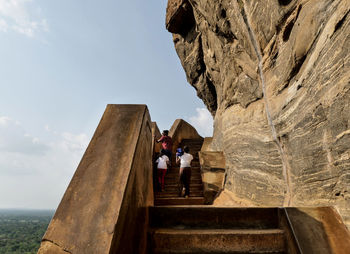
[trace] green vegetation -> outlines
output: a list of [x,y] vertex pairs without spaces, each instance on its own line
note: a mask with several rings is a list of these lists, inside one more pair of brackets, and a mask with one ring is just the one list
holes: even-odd
[[54,211],[25,210],[0,210],[0,254],[36,253],[40,245],[41,239],[44,234],[51,219],[53,215]]

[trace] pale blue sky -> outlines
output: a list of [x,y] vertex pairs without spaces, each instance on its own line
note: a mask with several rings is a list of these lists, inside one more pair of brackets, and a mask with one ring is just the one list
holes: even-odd
[[137,0],[133,1],[49,0],[0,0],[0,208],[56,208],[59,201],[100,119],[107,104],[148,104],[152,120],[157,122],[160,129],[169,128],[176,118],[182,118],[194,124],[202,135],[207,136],[212,133],[212,121],[201,100],[197,98],[195,90],[188,84],[173,45],[171,34],[164,29],[166,0],[148,1]]

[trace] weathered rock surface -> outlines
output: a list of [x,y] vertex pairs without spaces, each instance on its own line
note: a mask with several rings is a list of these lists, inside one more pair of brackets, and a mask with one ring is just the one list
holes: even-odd
[[238,197],[258,205],[291,206],[307,206],[336,205],[346,222],[350,224],[350,30],[350,0],[267,0],[263,1],[231,0],[206,1],[202,0],[189,0],[181,1],[169,0],[167,14],[167,27],[172,33],[176,50],[186,73],[188,82],[193,86],[214,117],[214,134],[212,146],[225,152],[227,172],[226,189]]
[[[209,151],[201,150],[199,153],[199,158],[201,171],[201,175],[203,183],[203,191],[206,204],[212,204],[215,199],[221,192],[224,188],[225,174],[225,160],[223,152],[215,151]],[[202,148],[203,150],[203,145]]]

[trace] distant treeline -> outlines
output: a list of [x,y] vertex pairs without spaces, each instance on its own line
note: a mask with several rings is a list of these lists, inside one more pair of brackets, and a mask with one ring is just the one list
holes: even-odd
[[54,213],[54,210],[0,210],[0,253],[3,254],[32,253],[36,253],[40,245],[41,239],[44,234],[51,219]]

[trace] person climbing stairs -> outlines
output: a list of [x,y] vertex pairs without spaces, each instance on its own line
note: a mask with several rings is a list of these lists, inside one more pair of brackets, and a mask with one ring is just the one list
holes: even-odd
[[183,139],[180,144],[180,147],[188,146],[194,158],[191,165],[191,175],[190,194],[189,198],[179,197],[178,180],[179,182],[179,167],[173,163],[172,167],[167,173],[165,180],[165,191],[155,193],[154,207],[150,207],[149,216],[148,243],[148,253],[160,254],[167,253],[172,253],[177,254],[184,253],[193,254],[206,253],[272,253],[276,254],[285,253],[290,253],[287,249],[286,236],[285,231],[281,228],[278,208],[224,208],[204,206],[203,185],[201,176],[198,152],[201,150],[203,139]]
[[160,205],[200,205],[204,204],[203,187],[200,170],[199,159],[198,153],[200,150],[204,139],[183,139],[180,144],[180,147],[188,146],[190,149],[190,154],[192,154],[194,158],[191,164],[191,175],[190,190],[190,194],[189,198],[179,197],[178,181],[179,183],[179,166],[175,164],[175,160],[173,160],[171,169],[167,173],[165,179],[165,187],[163,192],[156,192],[155,197],[154,204],[159,206]]

